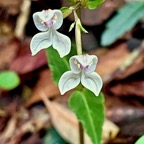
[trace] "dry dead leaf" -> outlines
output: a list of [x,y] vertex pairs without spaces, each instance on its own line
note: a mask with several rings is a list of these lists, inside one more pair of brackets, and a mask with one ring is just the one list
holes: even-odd
[[28,39],[25,41],[21,41],[20,44],[18,53],[16,58],[11,62],[10,69],[15,71],[20,74],[25,74],[33,71],[47,64],[47,61],[46,56],[44,51],[40,51],[36,56],[32,56],[30,52],[30,40]]
[[10,39],[6,38],[5,39],[7,40],[3,41],[5,40],[0,40],[1,41],[0,44],[0,70],[2,70],[8,68],[9,68],[10,65],[12,61],[16,56],[19,46],[20,43],[18,42],[20,41],[15,38]]
[[[63,136],[67,141],[71,143],[78,144],[79,142],[78,124],[78,121],[76,117],[73,112],[68,109],[68,107],[64,106],[68,104],[66,102],[63,106],[63,103],[60,103],[55,101],[51,101],[47,99],[47,94],[42,91],[39,93],[50,114],[52,122],[55,128],[57,129],[61,136]],[[116,137],[117,133],[118,135],[119,129],[115,124],[108,120],[106,120],[103,127],[103,141],[104,143],[115,137]],[[86,144],[91,144],[91,140],[90,139],[85,132],[84,140]],[[61,97],[61,102],[63,98],[64,97]],[[56,121],[59,120],[59,122]],[[64,100],[65,102],[65,97]]]
[[133,81],[131,82],[121,83],[117,82],[115,85],[109,88],[109,92],[110,92],[115,95],[118,96],[134,96],[143,97],[144,99],[144,79],[143,81],[141,80],[137,81]]
[[5,129],[0,136],[0,140],[1,144],[4,144],[9,141],[7,140],[11,140],[10,139],[13,135],[16,128],[16,124],[17,120],[16,116],[13,116],[9,121]]
[[50,70],[47,69],[43,71],[40,73],[40,76],[38,82],[35,87],[33,91],[33,93],[30,99],[28,99],[27,103],[26,101],[26,106],[29,106],[33,104],[34,103],[41,101],[41,98],[39,94],[40,91],[44,91],[47,95],[47,97],[50,97],[48,98],[53,97],[59,95],[59,90],[58,88],[54,83],[52,79],[51,73]]
[[[111,49],[106,53],[103,55],[99,56],[99,59],[98,64],[96,68],[96,70],[102,77],[104,81],[108,78],[106,77],[110,77],[108,76],[117,69],[128,55],[129,53],[127,49],[127,47],[125,43],[123,43]],[[97,53],[92,53],[95,54]]]
[[133,61],[129,60],[131,62],[129,62],[130,64],[125,68],[121,67],[124,65],[125,65],[125,62],[126,64],[130,55],[131,57],[131,52],[126,59],[127,60],[124,60],[120,67],[121,68],[119,68],[115,71],[112,73],[112,79],[119,80],[121,80],[130,76],[131,75],[135,74],[139,72],[144,69],[144,51],[140,51],[137,57]]
[[20,143],[23,136],[28,133],[36,133],[42,129],[50,126],[49,115],[46,110],[47,109],[40,107],[42,108],[33,108],[33,109],[29,111],[24,108],[19,107],[18,111],[13,115],[11,116],[10,120],[9,120],[7,125],[3,132],[0,134],[0,138],[1,144],[18,144]]
[[136,50],[139,51],[140,49],[140,51],[137,56],[134,60],[131,60],[131,52],[126,59],[126,60],[123,61],[122,65],[125,65],[126,62],[126,65],[129,57],[129,65],[124,68],[126,69],[121,68],[121,66],[118,68],[110,75],[108,80],[106,84],[105,85],[105,93],[109,93],[109,91],[112,95],[119,96],[135,96],[144,97],[144,78],[143,74],[144,68],[144,50],[140,48]]

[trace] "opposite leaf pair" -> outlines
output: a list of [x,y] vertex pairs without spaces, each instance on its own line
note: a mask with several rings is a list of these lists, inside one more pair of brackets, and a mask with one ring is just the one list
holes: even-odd
[[[38,30],[42,31],[44,31],[37,34],[32,38],[30,46],[32,54],[33,56],[37,53],[42,49],[48,48],[52,45],[54,49],[56,49],[61,57],[63,57],[69,53],[71,48],[71,43],[70,39],[66,36],[56,31],[61,27],[61,26],[63,22],[63,16],[61,11],[59,10],[52,10],[48,9],[50,10],[44,10],[41,12],[36,12],[33,16],[34,22]],[[70,58],[70,65],[71,71],[68,71],[64,73],[61,77],[59,81],[59,87],[61,94],[63,94],[68,91],[74,88],[81,82],[83,86],[92,91],[97,97],[102,87],[102,81],[100,76],[95,72],[94,72],[98,60],[96,56],[92,55],[78,55]]]

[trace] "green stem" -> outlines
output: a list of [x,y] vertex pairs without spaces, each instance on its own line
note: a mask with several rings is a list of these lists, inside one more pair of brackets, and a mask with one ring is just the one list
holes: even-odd
[[81,35],[81,31],[79,26],[80,22],[80,20],[75,10],[74,12],[74,16],[76,25],[75,28],[75,34],[76,44],[77,50],[77,54],[80,55],[82,54],[82,44]]
[[70,16],[72,12],[80,8],[80,2],[78,2],[74,5],[69,7],[68,11],[64,12],[63,13],[63,19],[69,16],[69,14]]
[[[80,23],[81,25],[80,18],[80,8],[75,11],[74,12],[75,24],[76,22],[75,31],[75,37],[77,50],[77,54],[80,55],[82,54],[82,45],[81,34]],[[79,123],[79,140],[80,144],[84,144],[84,132],[83,127],[80,121]]]
[[80,121],[79,123],[79,140],[80,144],[84,144],[84,134],[83,127]]

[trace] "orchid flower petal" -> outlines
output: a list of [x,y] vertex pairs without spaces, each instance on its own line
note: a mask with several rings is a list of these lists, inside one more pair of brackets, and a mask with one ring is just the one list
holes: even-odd
[[[45,15],[45,11],[43,10],[44,11],[34,13],[33,16],[34,23],[37,29],[41,31],[47,31],[49,28],[41,23],[45,21],[46,21]],[[52,16],[49,16],[50,19]]]
[[71,57],[70,61],[70,65],[71,69],[74,73],[78,73],[82,70],[86,72],[84,73],[90,73],[95,71],[93,70],[95,70],[98,59],[97,58],[95,55],[90,55],[90,56],[86,54],[87,55],[80,55]]
[[32,55],[38,54],[37,53],[41,50],[47,48],[52,45],[52,43],[51,32],[49,31],[47,32],[42,32],[35,35],[34,36],[31,41],[30,46],[31,51]]
[[59,10],[53,10],[53,11],[55,14],[55,23],[53,24],[53,28],[56,30],[60,28],[62,26],[63,20],[63,15],[61,11]]
[[82,72],[81,81],[82,85],[91,91],[97,96],[98,96],[102,87],[102,79],[101,78],[97,73],[93,72],[94,73],[91,73],[87,75],[86,75],[83,73]]
[[61,77],[59,81],[59,84],[58,84],[60,91],[61,95],[62,95],[66,92],[76,87],[80,82],[80,76],[75,74],[71,71],[68,71],[64,73]]
[[98,60],[97,56],[93,55],[86,55],[87,63],[87,68],[85,70],[86,73],[90,73],[94,72],[97,64]]
[[81,70],[80,67],[79,63],[77,61],[77,57],[79,56],[72,56],[69,61],[71,70],[76,74],[80,73]]
[[61,58],[68,54],[69,54],[69,53],[71,49],[71,41],[69,37],[62,34],[56,31],[53,31],[53,48],[57,50]]

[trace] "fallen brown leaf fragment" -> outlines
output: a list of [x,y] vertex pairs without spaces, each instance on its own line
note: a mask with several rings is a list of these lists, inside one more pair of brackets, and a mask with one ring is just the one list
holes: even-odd
[[0,140],[1,144],[4,144],[8,142],[13,135],[14,132],[16,128],[16,124],[17,120],[16,116],[13,116],[8,122],[8,123],[5,129],[0,136]]
[[[78,125],[78,121],[76,117],[73,112],[69,110],[68,106],[66,106],[67,104],[67,102],[65,103],[66,98],[68,98],[68,96],[59,98],[58,96],[58,99],[60,99],[60,102],[56,101],[55,100],[51,101],[47,98],[47,94],[42,91],[39,93],[42,99],[50,114],[52,122],[54,126],[63,138],[67,140],[70,143],[78,144],[79,142]],[[115,124],[110,121],[106,119],[104,124],[103,127],[103,139],[102,137],[103,143],[109,142],[108,141],[111,139],[115,138],[119,131],[119,129]],[[85,140],[84,140],[86,144],[91,144],[91,141],[87,134],[85,132],[84,137]],[[63,98],[64,100],[64,101],[62,100]],[[56,121],[59,120],[59,122]]]
[[10,65],[14,58],[16,57],[17,53],[17,52],[19,48],[20,43],[19,40],[13,37],[14,38],[5,38],[5,40],[0,40],[1,41],[0,44],[0,70],[3,70],[9,68]]
[[58,95],[59,95],[59,90],[55,83],[53,82],[50,70],[46,69],[47,70],[43,70],[40,74],[40,76],[38,82],[33,90],[33,92],[31,98],[27,100],[26,105],[27,106],[29,106],[37,102],[41,101],[41,97],[39,93],[42,91],[45,92],[48,98],[54,97]]
[[39,134],[38,133],[41,129],[45,129],[46,127],[48,128],[50,126],[49,115],[44,107],[38,108],[35,107],[28,111],[27,109],[20,107],[19,108],[13,115],[12,114],[5,128],[0,135],[0,143],[3,144],[19,144],[22,140],[22,139],[27,133],[30,136],[34,134],[35,133]]
[[[111,93],[112,95],[119,96],[133,96],[144,97],[144,78],[143,74],[144,68],[144,47],[141,47],[135,50],[137,51],[136,55],[133,55],[134,53],[130,53],[120,66],[119,68],[118,68],[110,74],[108,78],[104,88],[105,88],[105,93]],[[132,56],[133,56],[135,57],[133,58]]]
[[28,40],[26,41],[25,42],[25,43],[21,41],[19,48],[19,51],[16,58],[11,62],[10,69],[17,72],[18,73],[22,75],[23,74],[25,74],[33,71],[47,64],[47,61],[46,56],[44,51],[39,52],[36,56],[32,56],[30,52],[30,41]]
[[[99,56],[99,59],[98,64],[96,70],[102,77],[105,82],[111,74],[112,73],[117,69],[118,69],[121,64],[128,55],[129,53],[127,48],[126,43],[123,43],[119,45],[110,49],[109,50],[108,52],[104,53],[105,54]],[[93,53],[96,54],[96,52]]]
[[114,95],[121,96],[136,96],[143,97],[144,99],[144,79],[143,81],[141,80],[137,81],[139,80],[125,83],[118,83],[113,86],[109,88],[109,92],[113,93]]

